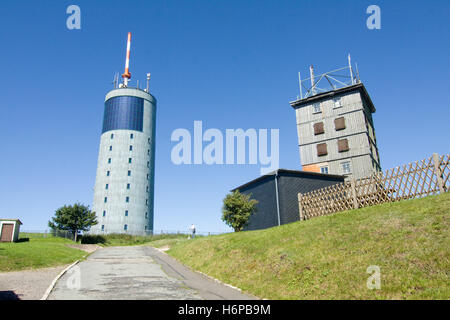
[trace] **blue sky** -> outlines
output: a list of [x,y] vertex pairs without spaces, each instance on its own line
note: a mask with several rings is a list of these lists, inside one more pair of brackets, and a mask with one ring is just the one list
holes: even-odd
[[[133,32],[131,60],[132,85],[138,78],[143,84],[146,72],[152,72],[151,91],[158,98],[156,151],[155,226],[157,230],[185,230],[194,222],[199,231],[220,231],[229,230],[220,219],[222,200],[229,190],[259,176],[259,165],[173,165],[169,154],[175,143],[170,141],[171,132],[179,127],[193,131],[193,120],[203,120],[204,129],[263,128],[280,130],[280,168],[300,169],[294,111],[289,104],[298,94],[297,72],[307,73],[310,64],[314,64],[317,72],[324,72],[346,65],[348,52],[358,64],[360,75],[377,109],[374,119],[381,160],[384,169],[427,157],[436,152],[449,153],[449,129],[450,30],[448,23],[449,2],[445,1],[205,1],[179,1],[0,1],[1,78],[0,131],[0,217],[21,219],[26,230],[44,230],[57,207],[78,201],[92,205],[96,168],[105,94],[110,90],[114,73],[123,71],[127,31]],[[381,30],[368,30],[366,8],[373,3],[381,7]],[[74,3],[81,8],[81,30],[68,30],[66,8]]]

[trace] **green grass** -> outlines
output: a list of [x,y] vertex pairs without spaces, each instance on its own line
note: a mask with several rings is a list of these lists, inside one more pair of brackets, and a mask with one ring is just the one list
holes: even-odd
[[13,243],[0,243],[0,272],[11,271],[16,271],[26,269],[32,269],[69,264],[85,256],[86,252],[76,249],[67,247],[66,244],[73,244],[73,241],[48,235],[44,239],[43,235],[37,234],[30,234],[20,233],[20,239],[29,238],[29,241]]
[[[449,230],[450,192],[442,195],[348,211],[264,230],[229,234],[180,242],[173,245],[168,253],[187,265],[262,298],[275,299],[450,299],[450,249]],[[381,275],[381,290],[369,290],[366,285],[369,275],[366,268],[372,265],[380,266]]]

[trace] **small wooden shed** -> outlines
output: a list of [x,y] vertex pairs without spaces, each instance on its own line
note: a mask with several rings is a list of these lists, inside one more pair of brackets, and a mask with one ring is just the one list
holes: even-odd
[[0,242],[14,242],[18,241],[19,237],[20,229],[20,225],[22,225],[22,222],[18,219],[0,219]]

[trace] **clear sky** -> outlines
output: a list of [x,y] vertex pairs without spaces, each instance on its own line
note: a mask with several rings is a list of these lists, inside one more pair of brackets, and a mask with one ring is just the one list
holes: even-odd
[[[58,207],[78,201],[92,205],[105,95],[112,87],[114,72],[123,72],[127,31],[133,32],[131,59],[132,86],[138,78],[144,84],[146,72],[152,72],[151,91],[158,99],[157,122],[155,200],[155,230],[186,230],[193,222],[199,231],[220,231],[229,230],[220,219],[222,200],[228,191],[260,175],[260,165],[173,165],[170,156],[172,147],[171,134],[176,128],[186,128],[192,132],[194,119],[203,121],[204,129],[266,128],[280,130],[280,168],[300,169],[294,110],[288,104],[298,96],[297,71],[307,75],[309,64],[314,64],[317,72],[324,72],[347,65],[347,53],[358,63],[360,75],[377,109],[374,120],[382,167],[386,169],[430,156],[434,152],[449,153],[450,28],[448,22],[450,1],[324,1],[320,0],[274,1],[181,1],[0,1],[0,93],[0,218],[21,218],[26,230],[43,230]],[[81,30],[68,30],[66,9],[71,3],[81,7]],[[366,9],[371,3],[381,7],[381,30],[368,30]]]

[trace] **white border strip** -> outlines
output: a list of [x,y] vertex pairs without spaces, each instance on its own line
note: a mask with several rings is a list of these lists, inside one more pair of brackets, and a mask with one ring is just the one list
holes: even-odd
[[53,289],[56,283],[68,270],[79,262],[81,261],[79,260],[76,261],[67,267],[61,272],[60,272],[47,289],[46,291],[40,300],[46,300]]

